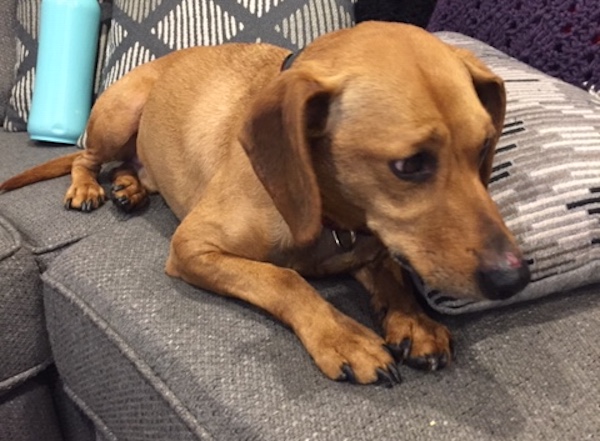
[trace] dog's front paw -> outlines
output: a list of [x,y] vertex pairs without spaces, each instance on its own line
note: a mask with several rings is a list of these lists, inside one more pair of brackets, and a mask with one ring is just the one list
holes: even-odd
[[72,209],[79,210],[83,212],[90,212],[100,207],[105,202],[105,194],[104,189],[95,181],[91,180],[88,182],[77,184],[72,184],[67,191],[64,200],[64,205],[66,209]]
[[321,371],[330,379],[361,384],[381,384],[390,388],[401,380],[396,364],[391,352],[386,346],[384,340],[373,331],[340,313],[336,315],[334,320],[322,320],[298,333],[306,348]]
[[433,320],[422,312],[409,316],[399,313],[390,312],[385,317],[383,323],[386,341],[395,358],[411,367],[428,371],[433,371],[441,369],[448,365],[454,357],[452,339],[449,330],[443,325]]

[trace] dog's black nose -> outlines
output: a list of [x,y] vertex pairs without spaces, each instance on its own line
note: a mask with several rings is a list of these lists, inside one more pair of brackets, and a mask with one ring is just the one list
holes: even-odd
[[507,252],[504,256],[491,264],[481,264],[476,272],[476,277],[480,290],[486,298],[493,300],[499,300],[509,298],[521,291],[529,282],[531,277],[529,267],[526,261],[517,258],[513,253]]

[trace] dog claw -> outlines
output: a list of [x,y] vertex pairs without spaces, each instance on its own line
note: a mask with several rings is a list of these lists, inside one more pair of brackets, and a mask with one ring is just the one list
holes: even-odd
[[386,388],[392,388],[394,385],[395,379],[391,373],[392,372],[387,372],[382,369],[379,368],[376,370],[377,374],[377,380],[374,384],[380,385]]
[[400,374],[398,368],[395,363],[393,364],[388,365],[388,370],[392,376],[395,382],[399,384],[400,383],[402,382],[402,379]]
[[445,353],[441,355],[438,361],[439,363],[438,369],[441,369],[447,366],[449,361],[448,357],[449,356]]
[[412,341],[407,337],[398,344],[387,345],[387,347],[396,361],[401,362],[405,361],[409,357],[412,345]]
[[[130,199],[126,196],[124,196],[116,197],[113,192],[111,198],[114,204],[120,209],[127,212],[131,209],[131,203]],[[121,187],[123,186],[119,186],[117,187]]]
[[[391,388],[396,383],[401,383],[402,381],[401,377],[395,364],[391,364],[385,369],[380,368],[376,369],[377,379],[373,384],[380,385],[387,388]],[[341,368],[342,372],[336,381],[342,381],[356,384],[357,380],[354,371],[348,364],[344,364]]]
[[342,372],[342,373],[337,379],[337,381],[347,381],[351,383],[356,383],[356,378],[354,372],[351,367],[347,364],[343,364],[341,368]]
[[67,199],[64,205],[64,208],[68,210],[70,210],[72,205],[72,199]]
[[119,191],[123,190],[125,187],[126,186],[122,185],[115,184],[111,186],[111,190],[113,193]]

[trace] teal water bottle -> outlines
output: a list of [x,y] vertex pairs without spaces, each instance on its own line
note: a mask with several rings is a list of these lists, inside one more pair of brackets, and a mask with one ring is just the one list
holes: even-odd
[[27,129],[31,138],[35,140],[71,144],[75,143],[84,130],[91,108],[100,19],[100,7],[97,0],[41,0],[39,40],[34,88]]

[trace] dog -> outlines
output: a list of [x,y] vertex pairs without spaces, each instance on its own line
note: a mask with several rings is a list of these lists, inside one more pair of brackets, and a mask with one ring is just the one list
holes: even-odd
[[[112,178],[110,197],[121,208],[129,211],[144,204],[151,192],[159,192],[181,221],[171,240],[166,273],[209,291],[246,301],[264,310],[292,329],[324,376],[361,384],[400,382],[398,362],[426,370],[438,370],[452,362],[453,352],[450,330],[427,315],[416,300],[414,279],[457,298],[502,299],[515,295],[529,283],[530,271],[516,242],[487,191],[495,147],[503,126],[506,102],[504,83],[470,52],[448,45],[421,28],[395,23],[367,22],[320,37],[291,58],[288,50],[266,44],[231,44],[183,49],[136,68],[106,90],[94,104],[86,130],[86,150],[40,165],[2,184],[3,191],[70,173],[73,181],[64,198],[66,208],[87,212],[99,208],[108,197],[96,179],[103,163],[121,161]],[[351,273],[372,296],[372,306],[380,320],[382,336],[345,315],[323,299],[304,277]]]

